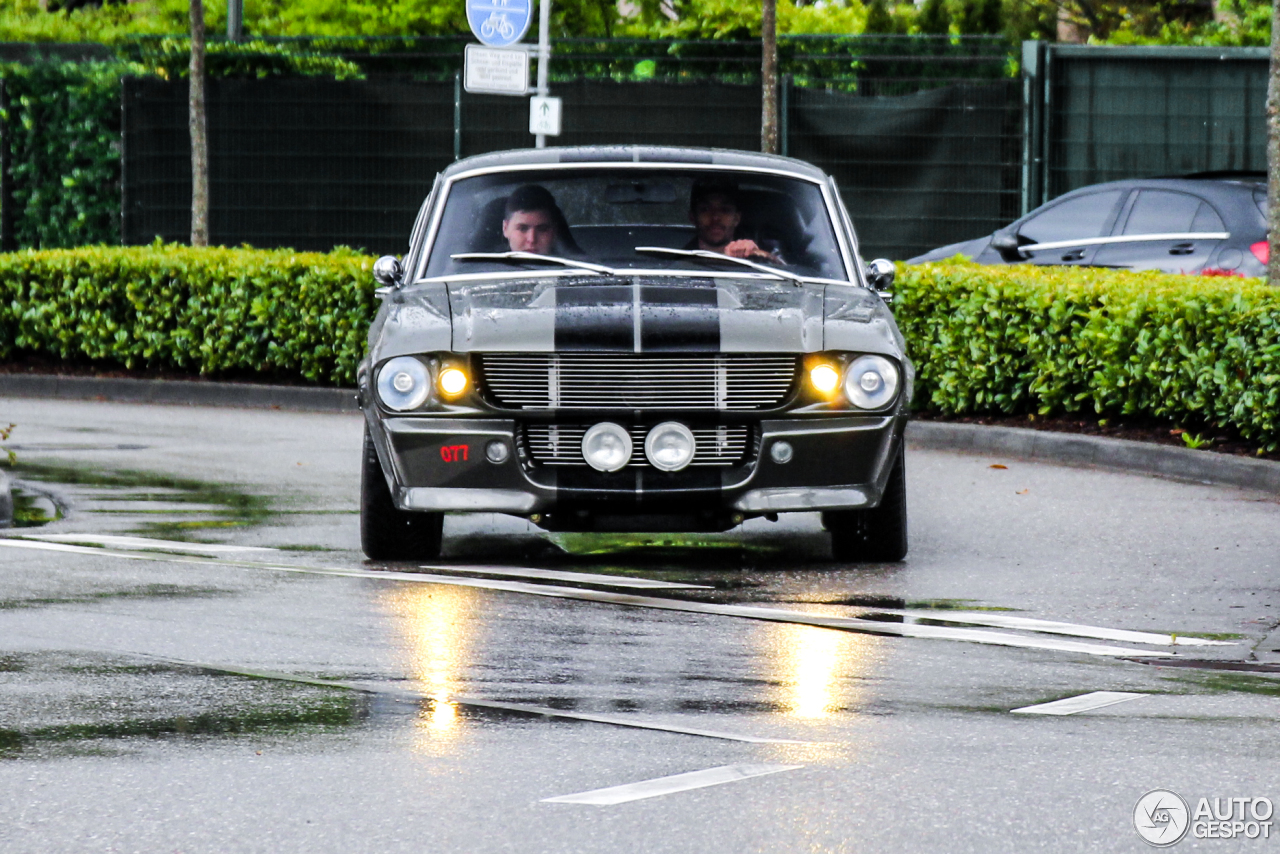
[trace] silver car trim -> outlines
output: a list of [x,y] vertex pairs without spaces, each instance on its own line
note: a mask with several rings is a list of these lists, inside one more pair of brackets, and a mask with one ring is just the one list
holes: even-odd
[[402,508],[408,510],[438,512],[492,512],[526,514],[532,512],[540,502],[536,495],[516,490],[445,487],[413,487],[400,489],[399,495]]
[[785,487],[749,490],[733,504],[737,511],[754,513],[804,511],[831,509],[853,509],[869,506],[871,499],[863,488],[849,486],[826,488]]
[[460,179],[495,173],[568,169],[644,169],[652,171],[669,171],[684,170],[733,172],[748,172],[781,176],[803,181],[818,187],[825,202],[829,219],[835,232],[848,280],[839,283],[865,286],[856,266],[852,261],[848,245],[851,235],[845,235],[844,221],[834,207],[828,182],[811,176],[784,169],[716,164],[668,162],[639,162],[614,161],[593,163],[589,162],[524,164],[487,167],[460,172],[445,179],[439,199],[434,206],[429,229],[416,259],[414,274],[410,281],[440,281],[449,277],[424,278],[425,270],[453,184]]
[[1124,235],[1048,242],[1019,246],[1019,251],[1049,250],[1076,246],[1113,244],[1133,242],[1147,242],[1171,240],[1222,240],[1231,238],[1230,232],[1206,232],[1204,233],[1165,233],[1134,235]]

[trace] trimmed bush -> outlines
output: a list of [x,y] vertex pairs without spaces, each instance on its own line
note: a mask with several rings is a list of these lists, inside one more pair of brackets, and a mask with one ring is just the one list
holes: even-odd
[[934,264],[902,267],[896,286],[895,312],[918,370],[916,407],[948,414],[989,412],[1054,414],[1090,411],[1097,414],[1153,417],[1173,422],[1235,427],[1242,436],[1274,452],[1280,445],[1280,293],[1260,280],[1052,267]]
[[72,360],[103,360],[134,368],[166,368],[209,374],[255,372],[267,378],[298,378],[322,384],[354,385],[355,369],[365,349],[368,326],[376,309],[371,259],[342,248],[328,254],[219,248],[197,249],[156,243],[148,247],[91,247],[67,250],[25,251],[0,255],[0,361],[25,352]]
[[[1257,280],[1082,269],[939,264],[902,267],[897,281],[895,312],[918,370],[916,406],[944,414],[1093,412],[1101,416],[1153,417],[1177,424],[1228,426],[1273,452],[1280,446],[1280,291]],[[315,383],[350,385],[365,348],[368,325],[376,309],[371,258],[343,249],[327,254],[219,248],[197,249],[157,243],[147,247],[25,251],[0,256],[0,361],[30,352],[70,360],[99,360],[131,367],[300,379]]]

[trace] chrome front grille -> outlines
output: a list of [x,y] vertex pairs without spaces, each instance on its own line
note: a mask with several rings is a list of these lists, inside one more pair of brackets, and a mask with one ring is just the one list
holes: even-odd
[[[523,427],[525,450],[534,461],[542,465],[587,466],[580,450],[583,436],[590,425],[528,424]],[[695,441],[695,453],[690,466],[731,466],[740,463],[747,454],[751,436],[750,428],[744,425],[691,428]],[[648,466],[644,453],[644,443],[649,427],[637,425],[628,428],[634,445],[630,466]]]
[[478,357],[482,390],[496,406],[513,409],[646,409],[722,411],[763,410],[777,407],[786,400],[798,373],[798,357],[791,355],[709,354],[648,355],[576,353],[549,354],[537,353],[501,354],[485,353]]

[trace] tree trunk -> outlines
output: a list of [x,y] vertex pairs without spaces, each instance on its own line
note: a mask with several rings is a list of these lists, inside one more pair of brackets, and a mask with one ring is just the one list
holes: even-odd
[[762,125],[761,148],[764,153],[779,154],[777,49],[776,36],[776,0],[762,0]]
[[1268,142],[1267,146],[1269,251],[1268,280],[1272,285],[1280,284],[1280,3],[1276,3],[1273,8],[1269,81],[1266,105]]
[[191,245],[199,248],[209,244],[209,180],[205,82],[205,32],[202,0],[190,0],[191,48],[189,79],[189,127],[191,143],[192,199],[191,234]]

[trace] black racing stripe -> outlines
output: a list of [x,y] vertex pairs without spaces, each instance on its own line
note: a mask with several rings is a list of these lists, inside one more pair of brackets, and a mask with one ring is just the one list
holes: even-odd
[[645,352],[719,352],[721,343],[718,291],[712,281],[675,285],[643,284],[640,289],[641,311],[641,350]]
[[555,336],[555,351],[589,350],[596,351],[606,350],[634,352],[633,288],[629,285],[580,284],[557,286],[556,291]]

